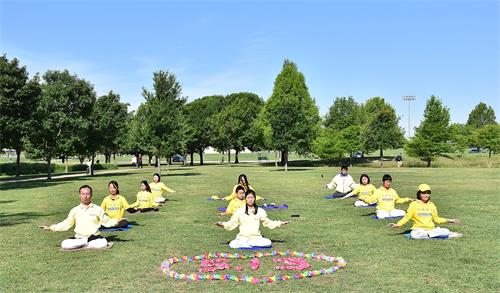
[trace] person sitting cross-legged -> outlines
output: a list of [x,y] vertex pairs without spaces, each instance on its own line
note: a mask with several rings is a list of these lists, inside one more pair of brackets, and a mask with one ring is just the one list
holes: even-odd
[[72,209],[66,219],[60,223],[49,226],[39,226],[42,228],[49,231],[67,231],[73,226],[75,226],[75,236],[61,242],[61,248],[69,250],[87,247],[88,248],[105,248],[108,243],[106,239],[99,235],[99,229],[101,225],[108,227],[113,227],[117,225],[118,220],[109,218],[101,207],[92,203],[91,201],[92,195],[92,189],[89,185],[84,185],[79,188],[80,198],[80,204]]

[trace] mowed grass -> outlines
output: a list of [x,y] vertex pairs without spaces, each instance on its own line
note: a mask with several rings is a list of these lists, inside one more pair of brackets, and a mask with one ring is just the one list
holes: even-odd
[[[441,216],[462,219],[462,225],[440,225],[464,234],[463,238],[450,240],[408,240],[399,234],[412,226],[396,230],[385,227],[390,220],[375,220],[370,218],[373,208],[352,208],[353,199],[343,201],[323,199],[330,192],[322,187],[338,172],[338,168],[293,168],[288,172],[250,164],[226,166],[175,167],[168,172],[164,170],[162,180],[178,193],[168,195],[169,200],[159,213],[128,215],[129,220],[138,224],[128,231],[102,233],[115,244],[111,250],[97,251],[59,252],[59,245],[62,240],[73,235],[73,231],[61,232],[47,232],[39,229],[38,225],[55,223],[64,219],[71,208],[78,204],[78,186],[89,183],[94,189],[93,202],[99,204],[107,193],[107,182],[113,179],[119,181],[121,194],[133,203],[141,179],[152,179],[153,169],[144,169],[132,174],[122,173],[64,179],[0,184],[0,292],[20,291],[79,292],[129,291],[224,292],[305,292],[492,292],[500,290],[500,261],[498,211],[500,176],[498,169],[462,168],[436,168],[428,169],[406,168],[351,168],[350,172],[357,182],[361,173],[368,173],[378,188],[383,173],[389,173],[394,177],[393,186],[401,196],[414,197],[417,185],[424,182],[433,188],[432,200],[437,206]],[[289,204],[289,210],[268,210],[270,219],[292,220],[292,224],[273,230],[261,228],[264,236],[275,240],[274,249],[321,253],[345,258],[348,263],[346,268],[333,274],[307,279],[256,285],[223,281],[209,281],[193,282],[177,280],[166,277],[159,268],[163,260],[175,256],[192,256],[210,252],[234,252],[225,244],[236,236],[237,230],[227,231],[215,226],[214,222],[226,219],[216,215],[216,208],[227,203],[205,200],[211,195],[227,195],[241,173],[246,173],[252,186],[270,202]],[[263,260],[263,267],[255,274],[245,265],[242,273],[255,275],[273,273],[270,260]],[[196,265],[174,265],[171,269],[196,271]],[[314,268],[328,267],[328,263],[311,262]],[[406,209],[408,204],[401,204],[399,208]],[[301,216],[292,218],[293,213]]]

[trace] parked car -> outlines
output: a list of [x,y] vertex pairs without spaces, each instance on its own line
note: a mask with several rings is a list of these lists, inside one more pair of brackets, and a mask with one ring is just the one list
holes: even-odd
[[181,155],[177,154],[172,157],[172,162],[185,162],[185,157]]
[[355,158],[362,158],[363,156],[363,152],[359,151],[355,152],[353,154],[354,159]]
[[481,148],[477,147],[473,147],[469,148],[469,153],[481,153]]

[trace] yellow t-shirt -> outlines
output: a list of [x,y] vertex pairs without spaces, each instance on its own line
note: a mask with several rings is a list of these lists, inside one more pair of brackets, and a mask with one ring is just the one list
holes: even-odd
[[125,210],[129,208],[129,205],[127,201],[124,197],[120,195],[116,195],[116,198],[113,200],[110,194],[101,202],[101,207],[110,218],[120,220],[118,219],[122,219],[124,214]]
[[371,184],[366,184],[368,185],[359,185],[351,192],[354,194],[358,196],[358,198],[368,204],[372,204],[376,202],[377,201],[375,197],[373,196],[376,190],[375,186]]
[[152,196],[153,194],[153,199],[162,198],[162,195],[163,191],[169,192],[171,193],[175,192],[175,191],[169,188],[162,182],[157,182],[159,183],[151,182],[153,183],[149,183],[151,190]]
[[129,207],[135,207],[140,209],[145,208],[157,207],[159,204],[154,202],[152,193],[151,193],[147,191],[141,191],[137,193],[137,200]]
[[410,199],[408,198],[400,198],[396,191],[395,190],[391,188],[387,189],[382,186],[380,188],[375,191],[374,196],[377,200],[377,210],[381,210],[389,212],[395,209],[395,203],[404,203],[410,201]]
[[428,230],[435,228],[435,223],[441,224],[447,222],[447,219],[439,217],[436,206],[430,201],[426,203],[419,200],[410,203],[409,207],[405,215],[397,224],[398,226],[402,226],[406,224],[410,219],[414,221],[414,226],[413,224],[412,229],[420,228]]
[[246,202],[246,200],[244,199],[240,200],[239,198],[233,198],[235,199],[231,200],[226,210],[226,213],[230,215],[234,214],[236,210],[237,210],[245,206]]
[[[233,187],[233,190],[231,194],[225,197],[224,196],[224,200],[229,201],[235,199],[233,198],[237,198],[236,189],[240,185],[238,184]],[[250,189],[254,191],[256,190],[251,186],[248,186],[248,188],[242,185],[244,188],[245,192],[249,189]],[[256,200],[259,200],[263,198],[259,196],[256,196]]]

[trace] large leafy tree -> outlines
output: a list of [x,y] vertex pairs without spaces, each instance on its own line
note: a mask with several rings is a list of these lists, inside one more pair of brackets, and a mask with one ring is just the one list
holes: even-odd
[[353,97],[337,97],[334,102],[326,116],[324,123],[325,127],[329,128],[335,131],[341,130],[354,125],[360,125],[362,117],[361,116],[361,108],[359,104],[355,101]]
[[214,139],[229,149],[234,149],[236,153],[235,158],[235,163],[238,163],[238,155],[240,151],[255,145],[254,139],[256,131],[252,131],[253,124],[259,113],[263,105],[262,99],[255,94],[243,92],[241,93],[236,93],[226,96],[224,106],[221,111],[213,116],[211,120],[211,126],[213,130]]
[[36,75],[30,80],[25,66],[20,66],[19,61],[15,58],[9,61],[5,55],[0,57],[0,146],[16,149],[16,177],[20,175],[20,160],[21,152],[24,148],[24,142],[31,133],[31,131],[37,122],[34,115],[35,110],[39,102],[41,94],[41,90],[39,82],[39,77]]
[[422,160],[427,162],[427,166],[430,167],[433,160],[442,155],[452,150],[452,146],[450,144],[451,135],[449,131],[450,114],[448,108],[442,105],[442,103],[439,98],[435,96],[431,96],[429,100],[427,101],[424,113],[424,118],[419,127],[415,128],[415,136],[405,146],[406,152],[411,156],[418,157]]
[[120,102],[120,96],[117,94],[110,91],[109,93],[98,98],[94,106],[93,117],[92,121],[93,135],[94,139],[98,142],[99,149],[105,156],[105,162],[110,164],[110,159],[112,154],[117,152],[121,146],[126,131],[128,111],[127,110],[128,104]]
[[322,128],[319,136],[315,140],[313,144],[314,148],[314,153],[321,158],[331,162],[336,160],[340,163],[345,152],[341,142],[342,139],[340,133],[332,131],[326,128]]
[[314,101],[310,96],[305,81],[304,75],[298,71],[296,64],[288,60],[285,60],[282,70],[277,76],[275,81],[272,95],[266,102],[263,116],[270,129],[269,135],[271,136],[269,140],[271,148],[282,152],[282,162],[287,170],[289,152],[294,151],[300,154],[307,154],[312,152],[313,142],[318,135],[320,122],[319,112]]
[[153,152],[154,148],[151,142],[151,137],[152,135],[147,123],[146,106],[145,104],[141,104],[135,113],[129,113],[129,116],[127,126],[127,132],[124,139],[122,147],[124,152],[131,154],[137,157],[146,154],[151,159]]
[[51,179],[51,161],[54,157],[73,154],[76,152],[75,148],[85,143],[90,125],[92,112],[96,97],[93,87],[90,83],[71,74],[67,70],[61,71],[52,71],[48,70],[43,76],[42,93],[40,101],[36,109],[35,116],[37,120],[36,126],[29,137],[30,145],[29,151],[36,157],[45,159],[48,164],[48,179]]
[[487,105],[484,103],[480,102],[470,113],[466,124],[476,129],[480,128],[486,125],[492,125],[496,124],[496,118],[495,113],[492,107]]
[[177,152],[180,152],[185,146],[186,130],[186,126],[184,122],[183,108],[187,99],[181,96],[182,89],[181,85],[177,80],[174,74],[160,70],[153,74],[153,91],[149,91],[143,88],[143,95],[146,100],[146,110],[147,124],[151,131],[151,142],[154,147],[154,152],[158,160],[158,171],[160,171],[159,158],[164,157],[169,158]]
[[367,151],[372,151],[379,150],[381,167],[383,163],[383,149],[392,149],[401,147],[405,142],[402,129],[398,125],[399,120],[393,107],[385,102],[382,105],[383,99],[379,98],[374,98],[373,102],[369,101],[365,104],[365,108],[367,115],[367,121],[363,128],[364,148]]
[[500,124],[493,124],[491,125],[487,125],[479,129],[477,133],[477,143],[480,147],[488,149],[489,157],[489,166],[491,166],[491,159],[492,153],[498,153],[500,150]]
[[466,150],[469,145],[474,143],[473,132],[470,126],[462,124],[455,123],[450,125],[449,129],[450,135],[450,142],[452,146],[453,150],[459,154],[459,156],[463,156]]
[[211,145],[213,138],[213,132],[209,122],[215,114],[219,113],[222,109],[224,96],[217,95],[213,96],[206,96],[200,99],[197,99],[187,104],[186,105],[186,114],[188,126],[188,138],[186,146],[187,150],[191,157],[191,165],[193,165],[193,157],[194,153],[198,153],[200,157],[200,164],[204,165],[203,154],[205,149]]

